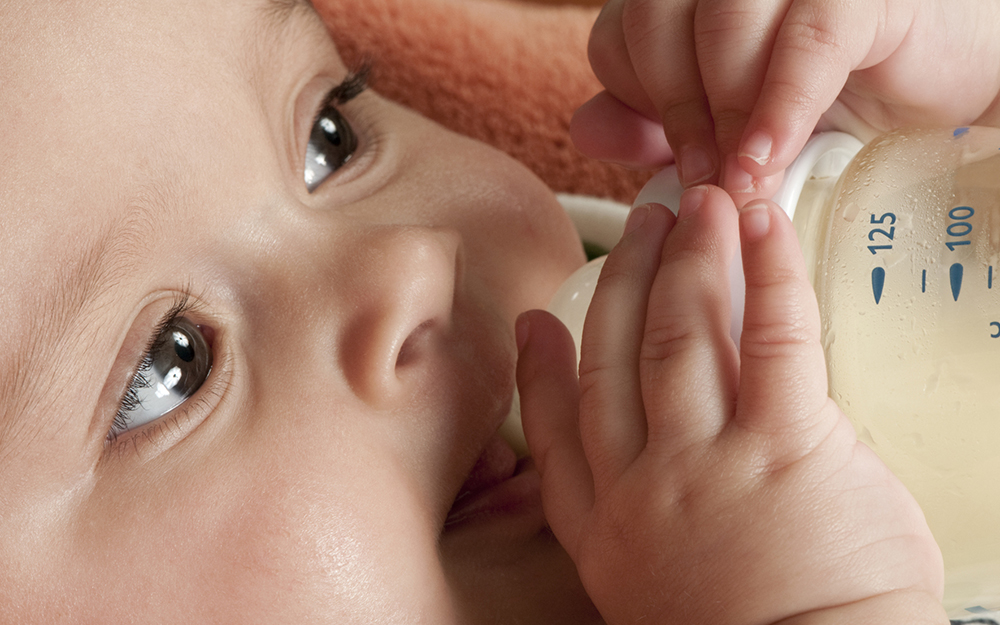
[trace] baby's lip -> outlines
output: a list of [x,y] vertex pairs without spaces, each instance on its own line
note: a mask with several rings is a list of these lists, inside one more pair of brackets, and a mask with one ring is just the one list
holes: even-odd
[[480,519],[518,513],[540,505],[539,477],[530,458],[518,461],[516,453],[499,434],[494,434],[486,446],[461,488],[445,521],[445,530]]

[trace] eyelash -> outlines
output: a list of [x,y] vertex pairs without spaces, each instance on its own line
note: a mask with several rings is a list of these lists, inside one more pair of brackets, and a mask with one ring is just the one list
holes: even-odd
[[142,360],[133,374],[125,394],[121,399],[111,427],[106,437],[106,444],[113,444],[119,436],[118,432],[126,430],[131,420],[130,413],[136,409],[140,403],[138,392],[140,388],[147,388],[152,384],[148,376],[152,368],[153,362],[151,355],[166,342],[166,328],[175,323],[177,319],[192,311],[194,307],[187,294],[180,294],[175,300],[168,311],[160,320],[154,329],[144,351]]
[[310,128],[316,125],[324,109],[330,106],[340,106],[354,99],[368,89],[372,70],[372,64],[370,60],[364,60],[356,69],[349,71],[343,81],[331,89],[324,98],[314,115]]

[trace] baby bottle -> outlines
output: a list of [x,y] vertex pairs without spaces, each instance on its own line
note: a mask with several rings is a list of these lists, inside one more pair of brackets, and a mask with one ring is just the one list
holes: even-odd
[[[775,200],[792,216],[819,304],[831,396],[851,419],[861,440],[871,447],[914,494],[943,553],[945,565],[945,609],[953,616],[1000,608],[1000,255],[1000,129],[973,127],[956,129],[912,129],[885,134],[866,145],[843,133],[816,134],[789,170]],[[572,276],[553,299],[550,309],[569,326],[579,346],[581,324],[603,260],[597,259]],[[673,168],[659,173],[637,198],[636,204],[654,200],[676,209],[680,191]],[[742,270],[735,261],[732,275],[734,339],[738,339],[742,315]]]
[[862,149],[837,180],[815,180],[806,185],[793,215],[820,306],[831,396],[852,420],[860,438],[878,454],[916,497],[942,550],[945,563],[945,607],[952,616],[977,608],[1000,609],[1000,385],[995,386],[1000,366],[1000,129],[974,127],[948,130],[910,130],[883,135]]

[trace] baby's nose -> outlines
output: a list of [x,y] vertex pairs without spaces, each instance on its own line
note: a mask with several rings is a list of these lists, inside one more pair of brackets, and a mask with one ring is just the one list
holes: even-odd
[[343,366],[350,384],[361,399],[374,406],[383,406],[407,391],[407,369],[419,367],[433,349],[435,337],[449,326],[460,269],[460,236],[453,231],[416,227],[390,227],[377,229],[365,242],[363,256],[356,265],[360,274],[356,278],[358,305],[352,312],[341,345]]

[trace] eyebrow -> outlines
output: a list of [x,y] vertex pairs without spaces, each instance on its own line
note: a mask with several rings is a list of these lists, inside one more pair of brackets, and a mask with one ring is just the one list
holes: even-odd
[[271,27],[279,29],[295,14],[301,11],[308,11],[312,12],[315,10],[311,0],[267,0],[263,11],[265,18]]
[[[60,266],[53,280],[54,288],[40,292],[31,289],[27,306],[34,311],[27,330],[11,352],[13,359],[4,363],[7,375],[0,375],[0,396],[4,401],[0,408],[0,457],[14,441],[37,437],[42,431],[35,420],[19,417],[51,411],[48,407],[63,405],[59,397],[60,387],[51,381],[80,364],[74,360],[82,349],[67,349],[66,345],[79,345],[82,340],[95,340],[98,335],[97,329],[108,320],[102,314],[118,293],[116,286],[127,280],[136,262],[148,248],[148,238],[159,236],[163,214],[168,214],[177,190],[150,184],[127,202],[124,215],[104,227],[71,262]],[[77,416],[63,410],[59,417],[64,420]],[[86,346],[101,350],[99,343]],[[61,422],[52,425],[61,428]]]
[[260,66],[267,63],[275,48],[288,37],[287,29],[297,22],[301,24],[304,20],[295,18],[311,15],[316,19],[320,19],[311,0],[262,0],[256,8],[258,18],[251,21],[246,35],[252,52],[239,67],[241,76],[251,84],[260,89],[264,79],[260,74]]

